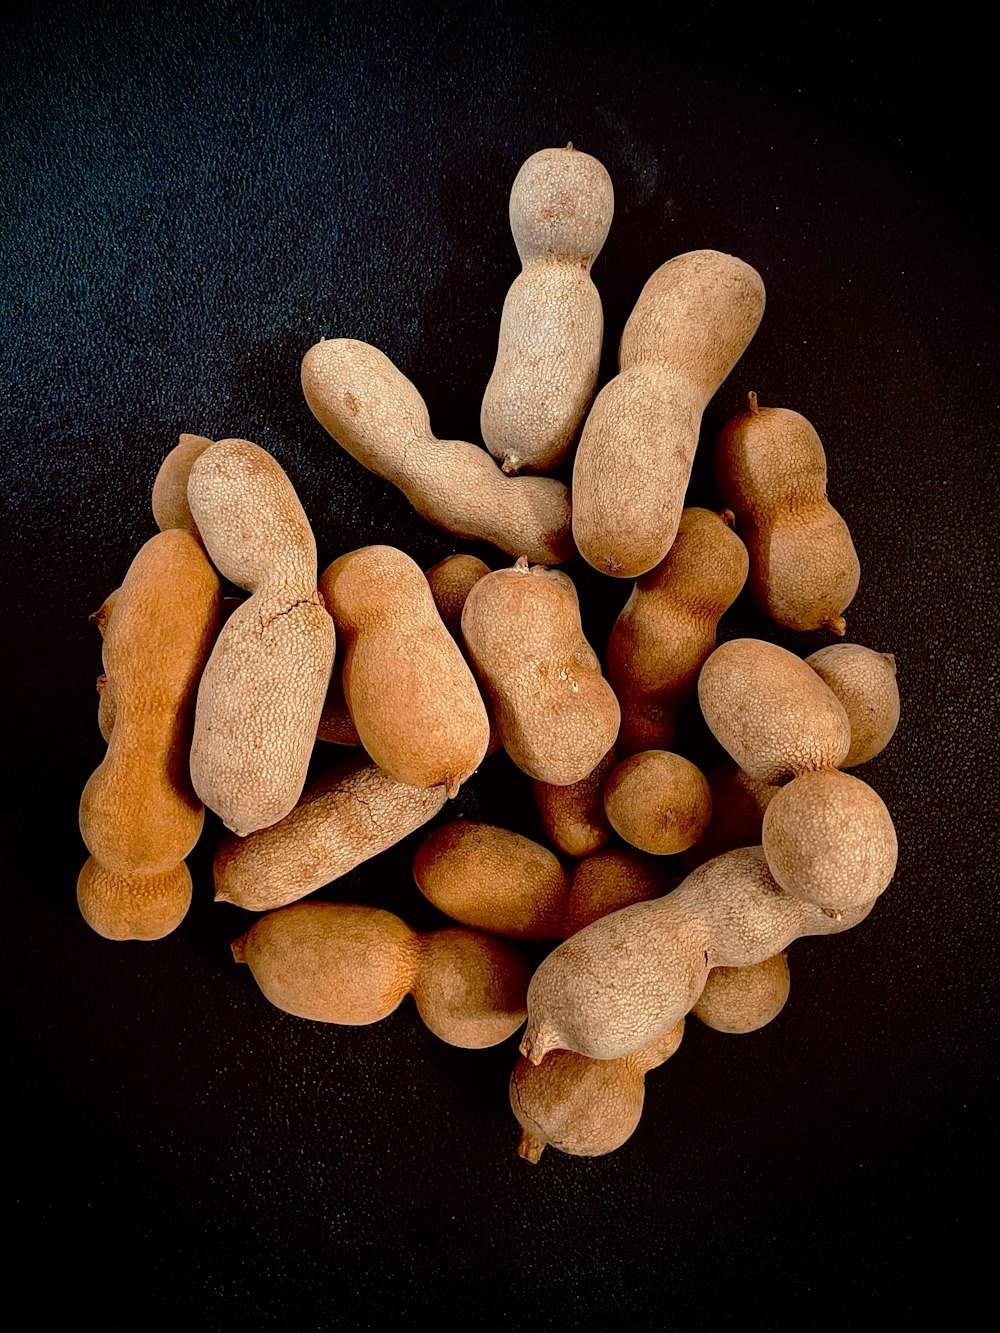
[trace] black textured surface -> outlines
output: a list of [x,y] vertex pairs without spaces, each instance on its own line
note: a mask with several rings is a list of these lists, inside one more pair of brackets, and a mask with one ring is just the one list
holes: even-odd
[[[70,1313],[118,1329],[180,1318],[190,1328],[326,1329],[410,1326],[442,1316],[526,1329],[707,1327],[726,1317],[751,1328],[868,1327],[877,1316],[909,1317],[939,1300],[961,1318],[985,1278],[973,1212],[992,1153],[996,1004],[997,447],[995,202],[986,138],[987,60],[960,7],[945,30],[900,31],[888,21],[805,3],[787,21],[704,4],[692,20],[620,6],[384,4],[375,15],[337,3],[180,4],[122,10],[78,1],[9,10],[2,56],[6,398],[2,449],[10,759],[7,977],[14,1231],[42,1266],[29,1294],[38,1318]],[[179,932],[155,945],[113,945],[90,933],[75,910],[78,793],[103,752],[95,721],[99,641],[88,619],[154,529],[147,496],[158,465],[181,431],[249,437],[273,452],[290,474],[315,525],[322,566],[346,548],[394,539],[426,567],[457,547],[328,441],[300,398],[298,361],[320,334],[359,337],[381,346],[424,391],[438,434],[475,438],[503,297],[518,268],[505,217],[511,179],[530,152],[569,141],[601,158],[616,184],[616,217],[594,274],[606,306],[608,375],[622,323],[650,271],[675,252],[707,246],[734,252],[760,269],[769,297],[761,332],[706,414],[707,439],[753,386],[764,403],[798,408],[814,422],[828,449],[831,498],[849,521],[863,566],[848,637],[897,656],[904,713],[892,746],[863,770],[894,813],[902,851],[895,883],[858,931],[792,947],[792,1000],[777,1021],[757,1035],[729,1039],[693,1024],[676,1058],[649,1077],[646,1113],[632,1141],[607,1159],[519,1161],[505,1087],[517,1039],[490,1053],[455,1051],[429,1036],[409,1003],[373,1029],[326,1029],[271,1010],[227,950],[250,916],[209,900],[215,819],[192,859],[197,901]],[[329,891],[394,907],[420,928],[438,921],[408,881],[416,837]],[[494,758],[451,809],[537,831],[527,783]],[[573,561],[594,642],[601,641],[628,591]],[[766,634],[804,654],[825,638],[772,633],[742,597],[722,632]],[[690,497],[714,499],[700,458]]]

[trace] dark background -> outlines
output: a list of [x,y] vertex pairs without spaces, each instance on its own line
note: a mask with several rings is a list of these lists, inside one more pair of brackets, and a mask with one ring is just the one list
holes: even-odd
[[[866,10],[803,3],[790,13],[703,4],[693,17],[627,5],[255,4],[104,6],[79,2],[9,9],[1,55],[5,394],[2,446],[9,732],[7,993],[10,1221],[42,1278],[19,1281],[36,1316],[98,1316],[109,1329],[180,1320],[189,1328],[361,1329],[465,1316],[484,1327],[698,1329],[732,1318],[751,1328],[858,1327],[940,1309],[961,1318],[989,1281],[978,1214],[992,1153],[996,1002],[997,284],[995,167],[986,40],[962,5],[905,26]],[[95,722],[99,637],[87,620],[152,532],[151,480],[180,431],[251,438],[274,453],[292,477],[315,528],[322,567],[345,549],[389,539],[427,566],[460,547],[334,446],[308,413],[297,385],[300,356],[320,335],[358,337],[379,345],[425,393],[438,435],[475,438],[504,295],[518,268],[506,218],[510,182],[527,155],[569,141],[603,160],[616,186],[616,218],[593,275],[605,301],[607,378],[622,325],[646,277],[670,255],[705,246],[734,252],[762,272],[769,301],[760,333],[705,415],[706,441],[753,387],[764,404],[794,407],[812,419],[828,449],[831,499],[849,521],[864,570],[847,637],[897,656],[904,715],[892,746],[862,770],[893,811],[901,843],[897,878],[858,931],[792,946],[792,1000],[776,1022],[753,1036],[725,1037],[692,1023],[676,1058],[648,1078],[646,1113],[633,1139],[608,1158],[520,1161],[505,1089],[518,1038],[486,1053],[450,1049],[423,1029],[410,1001],[376,1028],[324,1028],[271,1009],[227,950],[251,916],[211,901],[210,859],[221,829],[213,816],[191,861],[196,901],[179,931],[156,944],[111,944],[88,931],[75,907],[78,793],[104,752]],[[392,906],[420,929],[441,921],[409,882],[415,838],[332,886],[328,896]],[[527,782],[500,756],[487,763],[448,810],[538,833]],[[590,636],[599,648],[629,590],[572,561]],[[763,634],[807,654],[828,638],[772,631],[743,596],[723,622],[722,635]],[[716,758],[696,718],[683,733],[695,757]],[[690,499],[715,503],[702,454]]]

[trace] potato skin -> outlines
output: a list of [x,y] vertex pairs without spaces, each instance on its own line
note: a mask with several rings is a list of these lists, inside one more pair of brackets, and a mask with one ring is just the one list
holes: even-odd
[[708,249],[677,256],[656,270],[646,284],[626,324],[619,348],[619,374],[600,391],[584,426],[574,463],[572,526],[577,548],[592,566],[614,577],[638,577],[659,564],[671,547],[678,528],[704,409],[745,349],[758,326],[764,310],[764,285],[753,267],[734,257]]
[[463,635],[477,676],[490,696],[501,741],[514,763],[535,780],[567,786],[588,776],[612,746],[620,724],[620,710],[613,692],[602,675],[598,658],[583,635],[576,589],[566,574],[519,561],[513,568],[495,571],[478,582],[469,594],[462,616]]
[[787,1001],[790,991],[790,975],[785,951],[759,963],[737,968],[718,967],[711,970],[702,993],[691,1011],[701,1022],[717,1031],[733,1034],[745,1034],[758,1030],[778,1016]]
[[840,768],[854,768],[881,753],[894,734],[900,718],[900,699],[896,676],[896,663],[893,654],[875,652],[858,644],[831,644],[804,659],[820,676],[841,702],[848,716],[851,730],[851,746]]
[[630,756],[609,775],[604,792],[605,811],[616,832],[629,844],[653,855],[668,855],[684,851],[699,839],[707,826],[711,811],[711,797],[707,781],[695,765],[681,756],[664,750],[646,750]]
[[302,366],[302,386],[309,408],[335,441],[369,470],[400,488],[420,515],[430,522],[465,539],[490,542],[511,555],[554,565],[573,555],[569,492],[563,483],[548,477],[508,478],[485,450],[465,441],[440,441],[432,434],[426,405],[417,390],[379,349],[351,339],[323,339],[306,353]]
[[481,405],[481,429],[484,442],[506,473],[554,471],[567,460],[597,386],[603,331],[603,313],[599,293],[590,278],[590,268],[606,240],[614,208],[613,184],[600,161],[569,146],[562,149],[545,149],[531,156],[518,171],[510,196],[510,223],[524,269],[509,289],[503,305],[497,359]]
[[732,509],[750,555],[749,589],[760,608],[780,626],[803,631],[824,628],[843,635],[846,625],[842,613],[857,592],[861,568],[846,522],[828,502],[826,456],[818,434],[805,417],[786,409],[758,407],[756,393],[749,394],[748,407],[725,425],[716,444],[714,460],[717,482],[725,504]]

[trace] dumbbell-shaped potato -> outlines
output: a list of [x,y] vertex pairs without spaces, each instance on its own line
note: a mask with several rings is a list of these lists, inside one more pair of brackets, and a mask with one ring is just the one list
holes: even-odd
[[593,1060],[570,1051],[552,1050],[538,1066],[519,1056],[508,1087],[511,1107],[522,1128],[517,1153],[526,1160],[535,1164],[548,1144],[566,1154],[597,1157],[619,1148],[636,1129],[643,1109],[645,1073],[665,1062],[677,1051],[684,1033],[684,1019],[644,1049],[615,1061]]
[[600,161],[569,146],[545,149],[532,155],[518,171],[510,196],[510,226],[523,268],[506,295],[502,313],[497,359],[481,405],[481,432],[488,449],[501,463],[505,473],[553,471],[567,460],[594,394],[599,371],[604,319],[600,298],[589,272],[607,237],[614,209],[613,184]]
[[444,786],[424,788],[400,783],[377,766],[366,754],[352,755],[307,788],[295,808],[277,824],[239,839],[231,835],[222,841],[214,860],[215,898],[254,911],[268,911],[287,905],[332,882],[393,845],[430,820],[446,803]]
[[585,423],[574,463],[572,528],[577,547],[591,565],[608,575],[636,578],[661,563],[677,532],[704,409],[739,359],[760,323],[764,307],[764,285],[755,270],[738,258],[707,249],[679,255],[656,270],[647,282],[625,326],[619,349],[620,373],[599,392]]
[[192,434],[181,434],[178,445],[169,452],[161,465],[153,484],[151,505],[155,521],[161,530],[179,528],[189,532],[196,537],[200,536],[190,508],[187,491],[190,472],[195,462],[212,444],[212,440]]
[[846,625],[842,613],[857,593],[861,568],[846,522],[826,499],[827,471],[824,449],[815,429],[803,416],[791,410],[759,407],[755,393],[748,394],[748,408],[727,423],[717,441],[715,453],[716,479],[725,504],[733,510],[750,555],[749,589],[761,609],[782,627],[803,631],[824,628],[843,635]]
[[362,465],[399,488],[421,516],[433,524],[466,539],[489,542],[514,556],[524,555],[541,563],[558,563],[573,555],[569,493],[565,484],[548,477],[507,477],[486,451],[470,442],[438,440],[431,432],[427,407],[417,390],[380,350],[349,338],[321,340],[307,352],[302,365],[302,386],[309,408],[329,434]]
[[670,885],[662,873],[637,853],[625,849],[585,858],[578,863],[571,878],[551,851],[521,834],[470,819],[446,824],[432,831],[419,847],[414,862],[414,878],[419,889],[441,912],[468,926],[512,939],[562,939],[606,912],[665,893]]
[[235,960],[248,963],[262,992],[271,1003],[295,1016],[336,1024],[361,1025],[379,1021],[397,1008],[407,994],[412,994],[423,1022],[442,1040],[459,1047],[482,1048],[500,1043],[518,1029],[525,1015],[524,1000],[529,973],[528,965],[508,944],[460,926],[418,935],[394,914],[372,907],[322,902],[297,903],[264,916],[231,946]]
[[700,668],[715,646],[718,621],[740,592],[748,574],[748,551],[733,529],[731,512],[718,513],[695,507],[683,509],[676,538],[665,558],[652,570],[640,577],[610,632],[605,670],[622,708],[622,722],[616,747],[622,758],[642,750],[670,749],[674,741],[678,709],[695,692]]
[[851,733],[851,748],[839,767],[851,768],[866,762],[881,752],[892,738],[898,724],[900,713],[900,699],[896,676],[896,664],[893,654],[879,653],[858,644],[832,644],[805,658],[806,663],[816,671],[841,702],[849,718]]
[[613,828],[629,844],[653,855],[667,855],[681,852],[697,841],[706,829],[711,811],[711,797],[707,781],[696,765],[681,756],[664,750],[648,750],[634,754],[617,766],[607,779],[604,792],[605,811]]
[[187,865],[183,861],[163,873],[145,876],[120,874],[106,869],[90,856],[81,870],[77,885],[77,900],[81,914],[87,923],[97,934],[112,940],[154,940],[164,937],[178,927],[188,911],[192,898],[192,881]]
[[511,568],[495,571],[479,581],[470,592],[462,616],[463,634],[476,674],[490,697],[502,743],[515,764],[536,780],[567,786],[588,776],[613,746],[621,717],[615,694],[602,675],[596,654],[583,635],[575,586],[565,574],[520,560]]
[[784,951],[758,963],[742,967],[716,967],[709,973],[705,986],[691,1013],[712,1029],[726,1033],[743,1034],[758,1030],[774,1019],[784,1007],[790,991],[790,978],[786,954]]
[[189,476],[188,495],[192,515],[211,558],[224,577],[253,594],[233,611],[220,634],[199,687],[191,761],[192,780],[200,798],[240,837],[275,823],[289,813],[301,794],[332,669],[335,631],[316,586],[317,562],[315,542],[309,522],[286,473],[269,453],[249,441],[229,438],[212,445],[195,460]]
[[219,582],[198,542],[187,532],[172,529],[148,540],[136,556],[114,600],[114,614],[106,618],[103,653],[106,681],[101,697],[101,721],[108,734],[108,752],[83,789],[79,814],[81,833],[89,851],[103,870],[118,876],[158,876],[175,870],[197,842],[204,819],[202,804],[193,790],[188,765],[195,692],[218,629],[221,602]]
[[616,1059],[639,1050],[673,1027],[698,1001],[712,967],[748,966],[775,955],[800,936],[838,933],[865,918],[872,903],[834,915],[783,891],[770,872],[761,847],[735,849],[701,866],[665,897],[613,912],[569,937],[541,962],[528,989],[528,1023],[520,1051],[537,1064],[552,1050],[568,1049],[595,1059]]
[[534,780],[533,793],[547,836],[557,849],[567,855],[579,858],[595,854],[609,842],[612,836],[612,829],[604,808],[604,789],[607,778],[619,762],[613,748],[599,762],[590,774],[575,783],[561,786]]
[[444,786],[451,797],[484,759],[490,736],[489,719],[472,671],[438,613],[427,579],[416,563],[402,551],[389,546],[369,546],[342,556],[325,570],[319,583],[323,598],[334,619],[343,651],[342,682],[348,709],[364,747],[376,763],[399,782],[418,787]]

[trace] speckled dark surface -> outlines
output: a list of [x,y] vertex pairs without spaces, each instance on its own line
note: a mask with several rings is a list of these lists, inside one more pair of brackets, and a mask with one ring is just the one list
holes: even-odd
[[[985,151],[986,59],[958,10],[947,31],[898,32],[877,18],[801,4],[790,23],[706,5],[689,21],[619,7],[383,5],[377,17],[342,4],[230,3],[123,10],[77,2],[12,9],[2,43],[6,396],[2,450],[10,772],[7,950],[10,1218],[41,1278],[25,1288],[38,1321],[61,1314],[129,1330],[169,1319],[208,1330],[415,1327],[426,1316],[520,1329],[703,1328],[727,1318],[751,1328],[870,1327],[874,1317],[908,1318],[940,1300],[960,1319],[985,1278],[974,1216],[995,1130],[997,564],[996,211]],[[831,498],[849,521],[864,570],[848,637],[897,656],[904,713],[892,746],[862,771],[893,811],[901,843],[897,879],[858,931],[792,947],[792,1000],[777,1021],[753,1037],[724,1037],[693,1024],[676,1058],[649,1076],[646,1113],[632,1141],[608,1158],[519,1160],[505,1090],[517,1039],[483,1054],[450,1049],[426,1033],[409,1002],[376,1028],[327,1029],[272,1010],[228,953],[250,915],[210,901],[214,818],[192,860],[197,900],[181,929],[158,944],[113,945],[90,933],[76,911],[78,793],[104,750],[95,722],[99,642],[87,619],[154,529],[147,496],[159,462],[181,431],[249,437],[273,452],[293,478],[316,530],[321,563],[368,541],[396,540],[426,567],[458,547],[328,441],[300,398],[297,364],[319,335],[355,336],[380,345],[423,390],[438,434],[474,437],[504,294],[518,268],[505,217],[511,179],[531,151],[569,141],[601,158],[616,184],[616,219],[593,274],[606,304],[608,375],[621,326],[647,275],[673,253],[705,246],[736,252],[762,272],[769,302],[758,337],[706,413],[707,440],[747,392],[806,413],[827,445]],[[393,907],[422,929],[440,921],[409,882],[415,837],[328,892]],[[500,756],[469,783],[451,810],[538,832],[528,786]],[[589,634],[600,644],[628,591],[575,562]],[[772,632],[742,597],[722,631],[768,635],[805,655],[826,639]],[[714,500],[702,455],[690,497]],[[697,722],[684,729],[693,754],[713,758]]]

